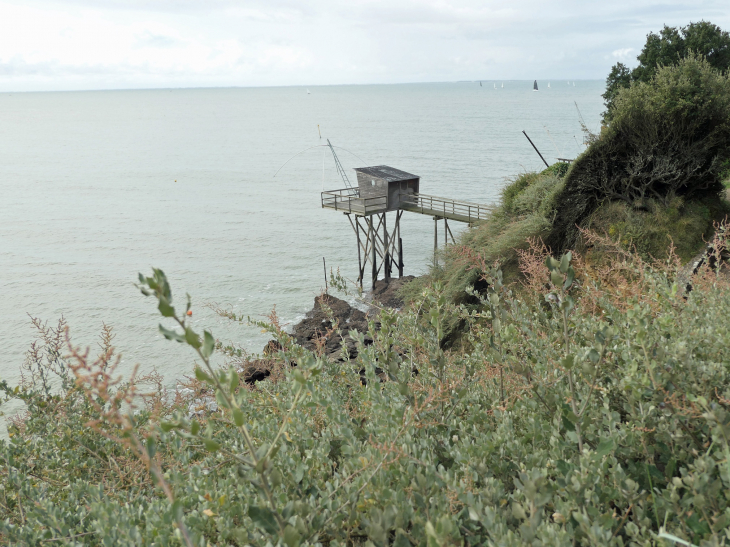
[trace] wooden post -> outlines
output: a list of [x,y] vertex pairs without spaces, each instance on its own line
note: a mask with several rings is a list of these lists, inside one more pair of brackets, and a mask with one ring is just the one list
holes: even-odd
[[374,290],[377,277],[376,242],[376,234],[374,228],[374,223],[372,214],[369,219],[370,223],[371,247],[372,276],[372,289]]
[[437,265],[437,260],[438,238],[438,217],[434,217],[434,256],[433,261],[434,259],[434,265]]
[[400,227],[400,219],[402,215],[402,211],[399,211],[397,215],[397,225],[398,247],[398,261],[399,277],[403,276],[404,267],[403,260],[402,247],[402,243]]
[[384,275],[387,283],[390,279],[391,270],[390,255],[389,242],[388,237],[387,226],[386,221],[387,215],[384,211],[383,216],[383,231],[384,235],[383,239],[384,247],[384,254],[383,258],[384,262]]
[[359,231],[360,226],[357,217],[355,217],[356,225],[356,231],[358,254],[358,280],[362,289],[363,273],[363,269],[361,255],[361,243]]
[[325,282],[325,292],[327,295],[328,291],[327,276],[326,268],[326,264],[325,257],[323,257],[324,278]]

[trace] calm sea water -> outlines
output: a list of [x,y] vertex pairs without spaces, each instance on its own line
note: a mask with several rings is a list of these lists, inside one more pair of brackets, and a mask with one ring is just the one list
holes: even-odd
[[[0,94],[0,325],[0,378],[17,381],[24,354],[34,336],[28,315],[54,323],[61,315],[67,319],[75,343],[94,346],[103,323],[113,326],[125,372],[138,362],[144,370],[156,367],[170,382],[191,370],[192,353],[158,335],[156,307],[134,287],[137,274],[158,266],[167,273],[179,303],[187,292],[193,296],[194,327],[211,329],[217,337],[234,341],[258,353],[268,338],[255,328],[227,323],[202,304],[216,303],[260,319],[274,307],[285,322],[294,322],[309,309],[323,285],[322,258],[351,278],[356,276],[357,257],[353,231],[343,215],[320,208],[320,190],[342,188],[330,152],[316,147],[293,158],[273,177],[282,165],[300,150],[325,143],[326,138],[351,152],[337,151],[345,168],[386,164],[421,176],[421,192],[483,203],[494,203],[506,178],[522,171],[541,169],[541,162],[521,132],[524,128],[551,163],[555,157],[573,157],[583,148],[576,102],[589,128],[597,129],[602,108],[602,81],[542,82],[539,93],[526,81],[490,82],[472,83],[313,87],[268,88],[199,89]],[[433,244],[433,221],[428,217],[407,213],[401,222],[407,275],[425,272]]]

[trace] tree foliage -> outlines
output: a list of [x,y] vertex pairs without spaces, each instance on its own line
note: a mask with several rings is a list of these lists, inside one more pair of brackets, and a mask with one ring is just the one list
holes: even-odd
[[620,89],[629,87],[633,83],[649,83],[660,68],[674,65],[691,54],[698,55],[706,59],[710,66],[723,72],[730,68],[730,34],[710,22],[701,21],[677,28],[665,26],[659,33],[649,33],[645,44],[637,59],[640,63],[632,70],[619,62],[612,69],[607,79],[604,97],[607,110],[603,120],[609,123],[613,120],[614,101]]
[[565,179],[564,189],[557,198],[557,215],[547,242],[555,251],[575,245],[579,225],[602,203],[617,200],[636,208],[646,208],[649,199],[667,204],[678,195],[689,200],[704,195],[716,195],[720,192],[727,162],[730,157],[730,80],[728,75],[718,73],[703,56],[689,55],[674,66],[661,67],[648,83],[641,82],[620,90],[614,99],[612,123],[602,134],[573,164]]

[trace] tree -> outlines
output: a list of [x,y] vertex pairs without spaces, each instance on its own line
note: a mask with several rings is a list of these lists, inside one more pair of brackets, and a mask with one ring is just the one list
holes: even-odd
[[[635,81],[627,88],[618,88],[613,99],[611,123],[580,157],[575,160],[565,177],[563,190],[554,198],[557,205],[552,230],[544,242],[552,249],[560,252],[573,247],[579,235],[578,228],[600,206],[611,201],[621,201],[635,209],[646,209],[650,202],[667,206],[676,195],[686,200],[698,200],[719,194],[730,158],[730,75],[714,68],[705,55],[690,53],[676,64],[660,66],[649,82]],[[617,80],[621,77],[621,69],[617,68],[614,75]]]
[[679,28],[665,26],[658,34],[648,33],[646,43],[637,58],[640,64],[631,70],[622,63],[616,63],[606,81],[606,91],[603,95],[607,109],[604,115],[604,122],[608,123],[612,122],[614,101],[620,89],[629,87],[634,82],[649,83],[660,67],[674,65],[692,53],[703,56],[713,68],[724,72],[730,68],[730,34],[716,25],[706,21],[702,21]]

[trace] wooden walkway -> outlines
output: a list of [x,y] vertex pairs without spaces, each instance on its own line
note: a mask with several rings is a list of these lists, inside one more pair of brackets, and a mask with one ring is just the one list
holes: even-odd
[[[488,219],[493,207],[469,202],[415,193],[413,194],[400,194],[400,209],[441,219],[453,220],[470,224],[475,224]],[[346,213],[351,213],[361,216],[365,216],[386,212],[386,197],[368,198],[360,198],[358,188],[347,188],[333,191],[326,191],[321,193],[321,203],[323,208],[328,208]]]
[[467,223],[474,224],[487,220],[494,207],[446,198],[421,194],[403,194],[400,196],[401,202],[401,209],[408,211],[427,215],[439,218]]

